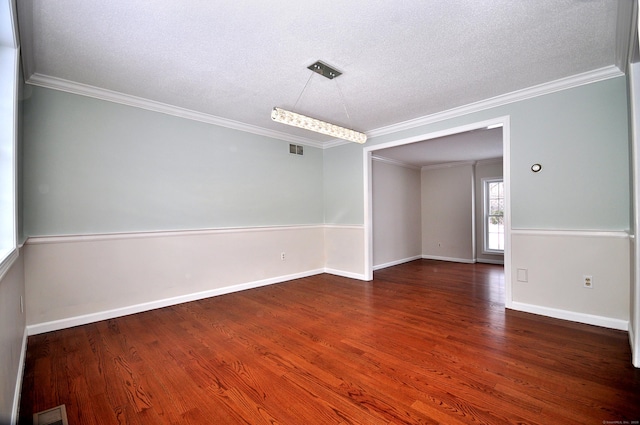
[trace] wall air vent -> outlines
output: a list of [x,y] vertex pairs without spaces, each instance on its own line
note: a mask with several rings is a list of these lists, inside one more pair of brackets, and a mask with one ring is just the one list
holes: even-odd
[[304,153],[303,146],[299,145],[291,144],[289,146],[289,153],[292,154],[303,155]]

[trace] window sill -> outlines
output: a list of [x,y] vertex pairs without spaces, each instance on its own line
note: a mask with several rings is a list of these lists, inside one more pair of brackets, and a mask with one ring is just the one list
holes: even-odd
[[5,275],[11,267],[15,262],[19,256],[19,252],[18,249],[13,249],[9,254],[0,264],[0,282],[5,276]]
[[485,255],[489,255],[504,256],[504,250],[482,250],[482,254]]

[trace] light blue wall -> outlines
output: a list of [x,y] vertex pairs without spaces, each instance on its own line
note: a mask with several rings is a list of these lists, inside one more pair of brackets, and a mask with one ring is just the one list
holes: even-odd
[[364,220],[363,164],[361,144],[351,143],[324,150],[324,191],[325,213],[324,219],[326,224],[340,224],[344,225],[355,224],[362,224]]
[[[34,87],[24,106],[24,230],[26,236],[207,228],[238,226],[312,224],[360,224],[364,223],[362,145],[349,144],[323,150],[307,147],[303,157],[288,154],[288,143],[224,128],[75,95]],[[511,179],[512,227],[526,229],[629,230],[630,193],[626,87],[624,76],[514,103],[401,132],[370,139],[369,146],[507,115],[511,117]],[[543,164],[543,172],[534,174],[528,169],[534,161]]]
[[[373,145],[457,127],[506,115],[511,116],[511,183],[512,227],[522,229],[603,230],[628,230],[630,225],[629,142],[628,138],[626,82],[623,76],[498,107],[405,131],[369,139],[366,145]],[[330,223],[350,224],[363,222],[363,208],[362,147],[349,145],[329,149],[325,154],[325,219]],[[537,174],[530,172],[532,163],[542,163],[543,171]]]
[[319,224],[323,222],[323,150],[305,146],[304,156],[289,154],[287,142],[109,102],[33,86],[30,97],[24,102],[23,191],[25,233],[29,236],[78,234],[273,225]]
[[[510,109],[512,117],[511,166],[512,228],[570,229],[583,230],[626,230],[630,228],[629,148],[626,82],[625,77],[621,77],[514,104]],[[544,167],[540,173],[531,173],[530,166],[534,163],[540,163]]]

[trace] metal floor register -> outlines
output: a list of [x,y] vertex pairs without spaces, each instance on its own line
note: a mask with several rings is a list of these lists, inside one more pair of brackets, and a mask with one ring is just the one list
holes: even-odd
[[38,412],[33,415],[33,425],[68,425],[65,405],[61,405],[41,412]]

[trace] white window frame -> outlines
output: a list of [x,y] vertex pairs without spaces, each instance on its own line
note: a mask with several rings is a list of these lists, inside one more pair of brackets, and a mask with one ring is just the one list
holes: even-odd
[[17,140],[18,106],[19,50],[14,25],[14,18],[15,12],[10,3],[1,7],[0,52],[0,211],[0,280],[3,277],[18,256],[17,241]]
[[[495,183],[499,182],[503,184],[504,189],[504,181],[503,177],[496,177],[492,178],[483,178],[482,181],[483,205],[483,218],[482,222],[483,236],[483,254],[500,255],[504,255],[505,250],[491,249],[488,247],[489,235],[489,229],[487,224],[489,216],[489,194],[488,187],[490,183]],[[506,219],[504,219],[503,224],[506,229]],[[502,242],[504,247],[506,242]]]

